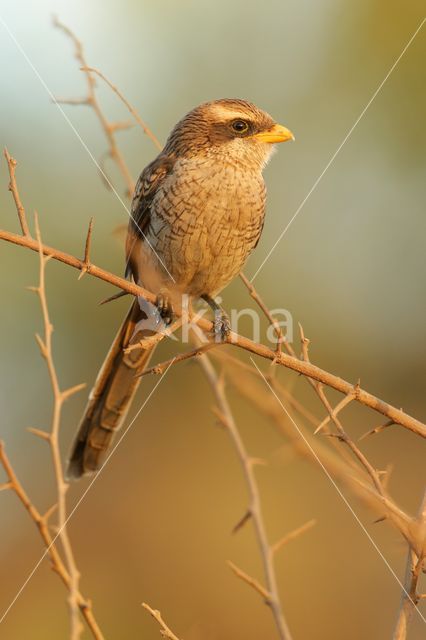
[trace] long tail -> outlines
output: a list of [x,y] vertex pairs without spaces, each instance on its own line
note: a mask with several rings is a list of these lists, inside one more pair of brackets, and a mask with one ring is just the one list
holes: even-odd
[[102,466],[115,435],[122,425],[141,379],[135,376],[146,367],[156,346],[146,349],[140,348],[132,350],[126,354],[123,350],[131,343],[140,340],[143,334],[138,332],[134,336],[137,323],[145,317],[136,299],[118,332],[99,373],[92,391],[73,444],[66,474],[67,479],[76,479],[87,473],[93,473]]

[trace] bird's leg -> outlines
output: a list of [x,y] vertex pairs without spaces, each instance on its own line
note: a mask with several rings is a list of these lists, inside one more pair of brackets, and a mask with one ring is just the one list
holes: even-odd
[[216,338],[225,339],[231,330],[230,320],[227,314],[221,306],[211,297],[207,294],[204,294],[200,297],[210,306],[214,313],[214,320],[213,324],[214,328],[214,333]]
[[172,323],[174,316],[174,310],[172,300],[170,293],[167,288],[162,288],[157,295],[156,300],[156,306],[162,319],[167,326]]

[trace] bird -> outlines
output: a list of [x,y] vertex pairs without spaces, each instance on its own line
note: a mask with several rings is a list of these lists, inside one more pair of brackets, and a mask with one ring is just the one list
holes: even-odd
[[[290,130],[276,122],[269,114],[247,100],[226,98],[203,103],[191,110],[173,128],[162,151],[140,174],[133,194],[126,243],[126,276],[156,294],[156,306],[136,297],[119,330],[97,377],[71,448],[66,475],[69,480],[93,473],[100,469],[106,460],[115,435],[122,425],[140,381],[140,373],[147,367],[155,347],[154,341],[140,341],[172,322],[175,306],[184,293],[191,300],[204,300],[214,312],[214,334],[222,340],[230,330],[229,317],[214,299],[242,269],[249,256],[258,243],[264,225],[266,194],[263,172],[277,144],[295,138]],[[140,344],[140,348],[128,349],[130,345]]]

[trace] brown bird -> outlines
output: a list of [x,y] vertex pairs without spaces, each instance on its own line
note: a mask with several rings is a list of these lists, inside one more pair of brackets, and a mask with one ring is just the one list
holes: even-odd
[[147,365],[155,347],[138,348],[126,353],[125,348],[172,321],[174,303],[181,294],[205,300],[215,312],[214,328],[217,335],[224,336],[229,330],[229,320],[214,298],[240,271],[259,239],[263,227],[266,192],[262,172],[276,144],[294,138],[289,130],[275,122],[271,116],[251,103],[237,99],[223,99],[202,104],[191,111],[174,127],[162,152],[143,171],[136,185],[126,243],[127,275],[157,295],[157,308],[141,300],[135,300],[116,337],[97,378],[72,448],[67,474],[69,478],[76,478],[101,468],[115,434],[121,426],[140,381],[138,375]]

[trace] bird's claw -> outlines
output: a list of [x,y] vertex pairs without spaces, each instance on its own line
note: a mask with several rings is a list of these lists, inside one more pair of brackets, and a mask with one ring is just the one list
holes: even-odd
[[225,340],[231,331],[231,327],[230,320],[228,316],[225,311],[221,310],[217,310],[214,315],[213,328],[213,332],[216,340]]
[[168,325],[172,323],[174,316],[174,310],[172,300],[170,295],[167,290],[161,290],[157,295],[156,302],[156,306],[159,313],[164,323]]

